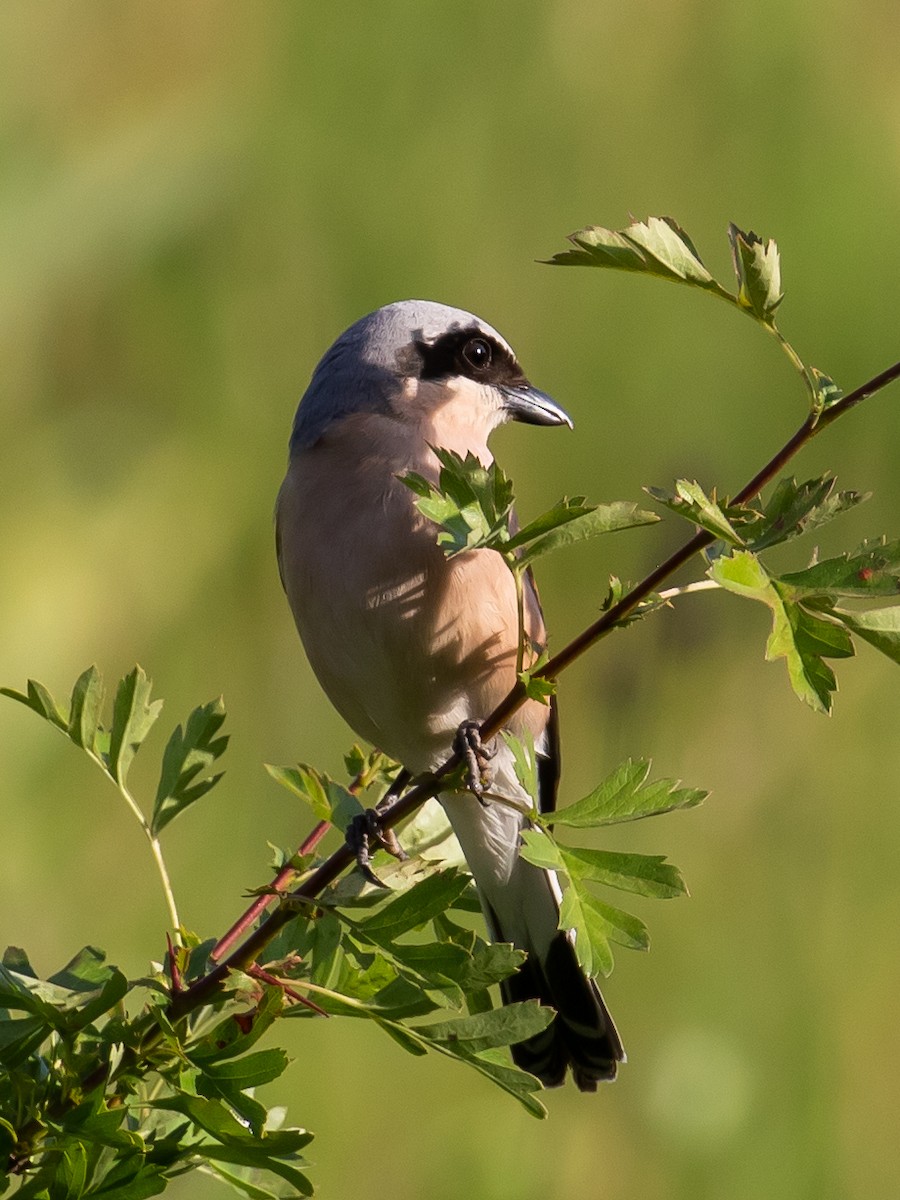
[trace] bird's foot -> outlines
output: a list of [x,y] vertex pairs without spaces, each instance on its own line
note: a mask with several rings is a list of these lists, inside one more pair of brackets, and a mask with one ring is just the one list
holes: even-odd
[[479,721],[466,721],[461,724],[455,737],[454,748],[461,756],[466,765],[466,786],[482,804],[485,804],[484,793],[491,781],[490,762],[496,754],[496,745],[492,743],[485,744],[482,740]]
[[366,879],[374,885],[383,888],[388,887],[376,875],[371,866],[371,854],[373,843],[401,861],[405,861],[408,857],[392,828],[382,828],[381,821],[396,797],[389,792],[378,807],[366,809],[351,820],[346,830],[346,842],[355,855],[358,868]]

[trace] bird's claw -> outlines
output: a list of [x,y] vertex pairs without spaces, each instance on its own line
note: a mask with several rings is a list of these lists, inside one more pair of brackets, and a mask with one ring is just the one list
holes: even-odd
[[485,804],[484,793],[491,781],[490,762],[494,757],[497,749],[495,744],[486,744],[482,741],[479,721],[466,721],[461,724],[455,737],[455,749],[462,757],[466,765],[466,773],[465,780],[468,790],[472,792],[481,803]]
[[373,842],[402,862],[408,858],[392,828],[382,828],[379,811],[370,807],[351,819],[346,832],[346,842],[355,855],[358,868],[366,879],[375,886],[382,888],[387,887],[371,869],[371,848]]

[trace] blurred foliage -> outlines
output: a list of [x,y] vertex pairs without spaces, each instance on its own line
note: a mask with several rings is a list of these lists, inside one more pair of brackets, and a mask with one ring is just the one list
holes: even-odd
[[[280,1],[34,4],[9,0],[0,11],[0,298],[0,451],[3,481],[0,682],[37,677],[61,688],[92,658],[112,677],[140,659],[177,712],[224,691],[240,756],[205,807],[182,817],[169,862],[191,926],[222,931],[240,909],[240,892],[266,879],[267,842],[297,844],[307,822],[256,764],[310,758],[337,766],[348,735],[310,678],[276,578],[270,520],[295,402],[322,350],[358,315],[392,299],[421,295],[474,309],[511,339],[532,378],[575,417],[575,432],[503,430],[496,444],[527,515],[565,492],[606,500],[684,477],[727,495],[801,420],[806,399],[775,347],[719,306],[629,277],[539,267],[571,229],[673,211],[709,246],[729,217],[778,238],[790,300],[778,319],[796,349],[848,389],[896,358],[900,81],[895,66],[900,10],[882,0],[737,6],[704,0],[587,6],[566,1],[318,6]],[[316,1177],[324,1195],[379,1193],[385,1171],[394,1196],[565,1197],[893,1197],[899,1172],[900,1055],[893,1020],[900,980],[897,689],[892,666],[873,651],[846,665],[830,722],[795,703],[751,636],[743,658],[722,651],[753,616],[742,606],[700,596],[610,641],[567,676],[562,692],[567,798],[591,786],[589,756],[613,763],[652,752],[658,770],[711,785],[716,803],[667,830],[666,847],[691,882],[691,904],[656,915],[653,954],[621,966],[610,991],[632,1059],[616,1085],[592,1099],[567,1091],[549,1096],[552,1119],[539,1127],[477,1080],[437,1062],[401,1060],[367,1028],[310,1021],[297,1028],[289,1119],[319,1113]],[[7,709],[0,727],[5,840],[0,942],[28,943],[36,969],[49,972],[89,935],[131,974],[159,955],[165,916],[139,836],[90,770],[61,770],[64,753],[26,714]],[[802,479],[833,469],[842,487],[874,489],[873,502],[840,518],[841,540],[891,526],[899,507],[897,396],[888,392],[821,437],[796,466]],[[634,579],[682,536],[670,520],[595,548],[578,546],[540,572],[542,596],[557,645],[601,605],[609,571]],[[377,1126],[393,1165],[382,1167],[352,1133]],[[629,832],[628,848],[658,850],[652,829]]]

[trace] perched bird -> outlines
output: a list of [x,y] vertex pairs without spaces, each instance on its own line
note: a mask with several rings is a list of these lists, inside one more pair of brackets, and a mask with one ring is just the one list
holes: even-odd
[[[509,345],[493,328],[470,313],[432,302],[410,300],[390,304],[360,319],[341,335],[318,364],[294,419],[287,474],[277,500],[276,536],[281,577],[308,659],[326,694],[355,732],[417,774],[437,768],[451,753],[460,726],[484,719],[516,683],[517,607],[514,579],[499,555],[485,548],[447,558],[437,544],[435,528],[416,508],[414,495],[397,477],[411,470],[436,483],[440,467],[432,446],[475,455],[486,466],[492,461],[487,439],[495,428],[509,419],[537,425],[572,425],[564,411],[529,383]],[[440,797],[475,881],[490,936],[528,952],[527,962],[502,988],[505,1002],[536,998],[559,1014],[546,1030],[512,1048],[514,1060],[549,1087],[563,1083],[569,1066],[580,1090],[594,1091],[599,1080],[613,1079],[624,1049],[598,989],[577,964],[571,936],[558,929],[560,887],[554,874],[518,857],[521,830],[529,824],[521,811],[490,796],[528,803],[507,747],[500,745],[491,763],[491,790],[483,801],[468,793],[445,793]],[[530,701],[509,721],[512,731],[531,735],[539,752],[540,809],[553,809],[558,775],[557,709]],[[537,596],[529,579],[526,600],[526,633],[539,646],[546,636]]]

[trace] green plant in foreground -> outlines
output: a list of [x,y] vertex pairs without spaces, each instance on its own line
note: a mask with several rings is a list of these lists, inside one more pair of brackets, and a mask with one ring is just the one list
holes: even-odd
[[[224,938],[204,941],[180,925],[159,838],[174,818],[216,785],[226,741],[222,700],[198,707],[167,742],[152,803],[143,805],[128,787],[129,767],[160,713],[143,670],[136,668],[121,681],[107,718],[99,673],[92,667],[78,679],[66,706],[32,680],[25,691],[1,690],[45,719],[93,760],[120,792],[146,834],[159,870],[173,931],[164,962],[131,981],[89,946],[48,979],[40,979],[23,950],[8,948],[0,969],[0,1160],[7,1165],[0,1192],[35,1198],[134,1200],[160,1193],[178,1174],[202,1168],[250,1197],[309,1195],[312,1190],[301,1154],[312,1135],[286,1126],[284,1110],[262,1106],[254,1089],[279,1077],[289,1063],[285,1051],[258,1044],[276,1018],[311,1019],[324,1014],[371,1020],[411,1054],[434,1051],[467,1063],[542,1117],[538,1081],[510,1064],[506,1047],[543,1029],[554,1015],[534,1002],[495,1007],[491,988],[518,968],[522,952],[485,941],[473,925],[478,902],[433,794],[462,784],[462,764],[454,754],[432,778],[410,782],[382,754],[352,749],[346,786],[307,765],[268,768],[277,781],[308,803],[319,823],[295,854],[282,854],[274,880]],[[552,261],[647,273],[708,291],[750,316],[777,340],[804,381],[809,411],[796,433],[735,497],[721,500],[694,481],[678,480],[673,491],[647,488],[654,503],[688,521],[695,531],[680,549],[633,588],[611,578],[600,617],[550,659],[528,644],[521,615],[517,686],[481,727],[485,739],[497,734],[525,699],[548,702],[563,669],[606,634],[697,591],[722,590],[763,603],[773,612],[766,657],[785,659],[793,691],[818,711],[829,712],[836,681],[829,661],[853,654],[855,636],[900,662],[900,607],[885,600],[900,593],[900,542],[875,538],[843,554],[786,572],[773,568],[768,551],[822,526],[867,497],[838,489],[831,474],[803,482],[782,477],[764,501],[759,497],[810,438],[900,374],[900,363],[845,397],[828,377],[802,361],[774,324],[782,295],[777,247],[730,227],[737,290],[730,292],[710,275],[687,236],[670,219],[652,218],[617,232],[594,227],[571,236],[575,246]],[[576,950],[587,972],[609,974],[615,945],[645,950],[650,937],[642,920],[608,901],[608,891],[665,899],[686,892],[681,874],[666,858],[574,845],[571,833],[696,806],[706,793],[649,777],[649,763],[627,761],[576,803],[547,817],[532,811],[521,854],[558,872],[564,885],[560,927],[576,931]],[[411,473],[406,479],[445,553],[499,553],[513,574],[521,597],[523,576],[540,555],[582,539],[658,520],[629,501],[589,506],[582,497],[567,499],[518,528],[513,519],[513,487],[500,469],[436,448],[442,470],[437,485]],[[382,889],[346,869],[354,859],[346,845],[323,859],[316,850],[327,827],[341,829],[391,787],[403,793],[382,822],[387,829],[414,815],[402,833],[409,860],[376,857]],[[706,556],[704,577],[680,588],[660,589],[675,570],[698,553]],[[523,785],[533,795],[536,765],[532,748],[507,735]]]

